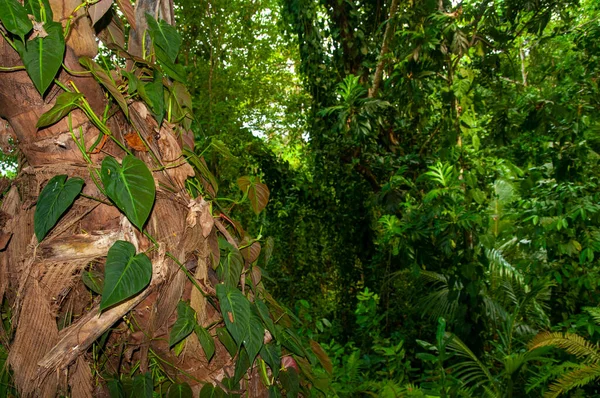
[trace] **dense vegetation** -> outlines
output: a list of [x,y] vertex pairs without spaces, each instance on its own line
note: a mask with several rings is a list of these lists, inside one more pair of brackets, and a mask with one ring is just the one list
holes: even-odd
[[[501,0],[497,1],[395,0],[266,0],[260,1],[176,0],[175,18],[184,43],[177,62],[184,66],[194,109],[195,152],[221,186],[217,197],[207,184],[188,185],[188,191],[211,198],[231,228],[257,238],[265,250],[256,263],[271,294],[292,310],[298,340],[319,342],[330,357],[314,361],[316,375],[319,388],[305,388],[304,394],[346,397],[509,397],[600,396],[600,184],[600,163],[600,2],[593,0]],[[264,212],[254,211],[239,187],[239,176],[256,176],[270,188],[270,200]],[[4,371],[0,383],[9,383],[9,373]],[[1,154],[0,163],[10,162],[10,155]],[[111,59],[107,51],[98,58]]]
[[185,26],[186,40],[196,51],[186,61],[197,91],[194,98],[204,117],[196,133],[206,142],[225,141],[234,158],[214,152],[209,163],[222,180],[234,183],[241,170],[258,172],[272,191],[265,218],[254,218],[241,208],[232,210],[255,232],[274,237],[275,251],[267,268],[273,292],[304,320],[302,332],[325,345],[334,365],[332,391],[341,396],[402,396],[539,396],[567,392],[580,396],[600,395],[597,339],[600,331],[598,252],[600,248],[598,166],[599,135],[600,7],[595,1],[465,1],[458,4],[444,1],[339,1],[285,0],[231,6],[229,1],[181,2],[180,23]]

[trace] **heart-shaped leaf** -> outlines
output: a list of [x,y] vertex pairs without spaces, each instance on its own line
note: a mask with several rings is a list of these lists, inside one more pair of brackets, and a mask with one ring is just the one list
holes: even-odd
[[148,25],[148,30],[156,51],[156,46],[161,49],[171,62],[175,62],[178,53],[181,46],[182,41],[181,37],[177,31],[176,28],[170,25],[166,21],[162,20],[157,22],[151,14],[146,13],[146,18]]
[[122,93],[117,87],[115,83],[108,73],[99,65],[89,58],[87,57],[81,57],[79,60],[80,64],[90,71],[94,76],[104,87],[112,96],[115,100],[126,116],[128,117],[128,108],[127,103]]
[[[53,13],[48,0],[24,0],[24,5],[27,10],[28,14],[33,15],[35,20],[39,22],[47,22],[53,20]],[[42,12],[42,7],[43,5],[44,12]]]
[[253,210],[257,215],[265,208],[269,200],[270,192],[267,186],[259,181],[256,177],[245,176],[241,177],[237,180],[237,183],[242,192],[247,193],[249,199]]
[[57,175],[50,180],[41,192],[37,202],[34,218],[34,230],[39,243],[41,242],[48,232],[54,226],[65,211],[69,208],[81,191],[84,184],[84,180],[80,178],[72,178],[67,181],[67,175]]
[[43,26],[47,36],[43,37],[38,36],[34,39],[27,42],[27,47],[23,42],[16,41],[15,45],[24,65],[38,92],[43,95],[49,87],[60,68],[63,60],[65,49],[65,42],[62,29],[62,25],[58,22],[48,21]]
[[195,311],[190,306],[187,302],[180,301],[177,306],[177,313],[178,317],[170,332],[169,345],[171,347],[175,345],[191,334],[197,324]]
[[180,384],[174,384],[169,387],[167,395],[167,398],[193,398],[193,391],[188,383],[184,383]]
[[104,287],[102,294],[102,300],[100,304],[101,311],[126,299],[133,296],[138,293],[149,284],[152,274],[152,265],[150,260],[144,253],[136,254],[134,245],[125,241],[116,241],[108,252],[105,268]]
[[131,155],[127,155],[123,160],[122,165],[119,164],[117,160],[111,157],[105,157],[102,163],[101,170],[101,179],[108,196],[126,216],[138,229],[142,230],[143,226],[151,212],[155,197],[155,184],[153,176],[147,166],[139,159]]
[[24,36],[31,31],[33,25],[32,24],[28,17],[26,8],[20,4],[17,0],[0,0],[0,20],[6,29],[13,34],[19,36],[23,42],[24,40]]
[[132,395],[133,396],[141,398],[153,398],[153,383],[152,374],[149,372],[135,376],[133,380]]
[[213,339],[210,335],[206,329],[199,325],[196,325],[194,329],[195,332],[204,351],[207,361],[211,360],[215,352],[215,344]]
[[78,107],[80,99],[84,97],[84,95],[80,93],[64,92],[58,96],[54,105],[50,110],[42,114],[36,125],[37,128],[45,127],[53,124],[59,121],[70,113],[74,109]]
[[166,74],[173,79],[182,83],[186,83],[186,76],[185,71],[182,65],[174,63],[169,57],[164,50],[160,47],[155,46],[155,53],[157,60]]
[[104,285],[104,275],[98,270],[93,269],[89,270],[83,272],[82,277],[83,282],[85,286],[95,293],[102,294],[103,289]]
[[220,387],[207,383],[202,388],[199,395],[199,398],[224,398],[228,396]]

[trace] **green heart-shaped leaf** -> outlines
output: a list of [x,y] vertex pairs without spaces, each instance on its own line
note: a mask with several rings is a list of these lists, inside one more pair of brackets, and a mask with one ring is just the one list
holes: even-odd
[[149,372],[135,376],[133,380],[132,395],[133,396],[141,398],[152,398],[154,389],[153,384],[152,374]]
[[[41,22],[53,21],[53,13],[48,0],[24,0],[24,5],[27,10],[29,14],[33,15],[36,21]],[[42,12],[42,5],[43,9],[44,12]]]
[[237,289],[223,284],[218,284],[216,287],[217,296],[219,300],[224,321],[227,328],[239,348],[242,344],[248,340],[250,332],[250,318],[251,310],[250,303],[246,297]]
[[23,42],[16,41],[15,46],[19,54],[30,77],[39,93],[43,95],[53,81],[59,70],[63,60],[65,49],[65,42],[61,23],[50,21],[43,25],[47,35],[46,37],[39,37],[27,42],[26,46]]
[[121,166],[118,161],[111,157],[104,158],[101,168],[101,179],[108,196],[126,216],[138,229],[142,230],[143,226],[150,214],[155,198],[155,184],[153,176],[147,166],[139,159],[132,155],[127,155],[123,160]]
[[220,387],[207,383],[202,388],[199,395],[199,398],[224,398],[228,396]]
[[240,177],[237,181],[239,188],[245,193],[247,192],[253,211],[258,215],[266,206],[269,200],[270,192],[266,185],[258,181],[256,177],[243,176],[245,177]]
[[131,243],[124,241],[116,241],[108,252],[105,268],[104,287],[102,294],[102,300],[99,307],[101,311],[126,299],[138,293],[149,284],[152,274],[152,265],[150,260],[145,254],[141,253],[136,255],[135,248]]
[[62,215],[71,205],[82,189],[84,182],[82,178],[72,178],[67,181],[67,175],[57,175],[50,180],[41,192],[37,202],[34,218],[34,230],[39,243],[41,242],[48,232],[57,222]]
[[167,398],[193,398],[193,392],[191,388],[188,383],[183,383],[181,384],[174,384],[169,387],[167,395]]
[[24,36],[34,27],[28,17],[26,8],[20,4],[17,0],[0,0],[0,20],[6,29],[10,32],[20,37],[23,42],[24,40]]
[[181,37],[177,31],[176,28],[170,25],[166,21],[162,20],[157,22],[151,14],[146,13],[146,18],[148,25],[148,31],[155,47],[155,53],[158,46],[172,62],[175,62],[178,53],[181,46],[182,41]]
[[194,326],[194,330],[204,351],[207,361],[211,360],[215,352],[215,344],[213,339],[210,335],[206,329],[199,325]]
[[78,107],[79,100],[85,96],[80,93],[64,92],[58,96],[54,105],[50,110],[42,114],[36,125],[37,128],[45,127],[54,124],[69,114],[74,109]]
[[180,301],[177,306],[177,313],[178,317],[170,332],[169,341],[169,346],[171,347],[175,345],[191,334],[197,324],[195,311],[190,306],[187,302]]

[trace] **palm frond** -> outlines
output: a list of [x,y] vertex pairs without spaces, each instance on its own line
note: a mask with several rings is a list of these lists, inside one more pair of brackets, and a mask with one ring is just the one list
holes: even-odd
[[530,342],[529,347],[530,351],[537,348],[548,346],[552,346],[560,348],[577,357],[591,363],[600,364],[600,347],[587,341],[586,339],[576,334],[571,333],[549,332],[541,332]]
[[594,363],[588,364],[581,365],[576,369],[563,375],[557,379],[554,383],[550,385],[549,390],[544,396],[546,398],[554,398],[572,389],[584,386],[600,379],[600,364]]

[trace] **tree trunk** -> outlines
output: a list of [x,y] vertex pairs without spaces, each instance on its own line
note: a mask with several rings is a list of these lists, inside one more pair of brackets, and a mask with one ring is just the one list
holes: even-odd
[[[181,298],[189,298],[203,327],[220,320],[220,315],[196,289],[192,290],[185,274],[173,259],[195,271],[196,280],[209,287],[209,252],[216,242],[216,233],[195,220],[211,218],[207,206],[191,207],[192,200],[184,188],[184,180],[195,173],[186,162],[170,168],[157,168],[182,157],[182,144],[167,122],[160,129],[143,102],[128,101],[128,107],[132,126],[119,110],[106,122],[115,138],[121,140],[128,133],[136,131],[144,138],[154,137],[159,157],[155,160],[146,152],[135,152],[153,172],[157,185],[156,201],[145,230],[159,242],[159,249],[148,252],[153,265],[152,282],[142,293],[100,314],[98,303],[81,282],[82,273],[90,266],[102,266],[109,248],[117,240],[129,241],[141,252],[153,248],[152,242],[131,225],[116,207],[110,205],[90,177],[93,166],[87,164],[71,136],[67,117],[47,128],[37,129],[36,124],[41,115],[52,107],[62,90],[54,83],[42,98],[25,70],[0,74],[0,115],[14,132],[22,159],[18,175],[2,202],[0,217],[0,301],[7,300],[12,310],[12,337],[4,335],[1,341],[9,343],[9,362],[14,372],[15,383],[22,397],[53,397],[60,393],[76,397],[104,396],[103,390],[96,389],[87,352],[92,343],[106,331],[113,327],[108,347],[125,347],[115,355],[132,364],[139,361],[141,371],[147,370],[149,350],[174,366],[165,368],[172,377],[184,381],[197,385],[201,382],[217,383],[232,370],[232,359],[217,340],[215,356],[209,364],[201,351],[190,342],[183,360],[173,355],[168,344],[168,328],[174,320],[174,311]],[[85,179],[84,192],[39,245],[33,230],[33,217],[38,194],[49,179],[59,174]],[[85,10],[80,9],[68,37],[64,63],[69,71],[83,71],[77,59],[83,56],[93,58],[97,52],[94,30]],[[66,86],[73,84],[82,92],[96,114],[101,115],[107,102],[103,90],[91,75],[67,73],[64,68],[56,78]],[[100,132],[79,109],[71,112],[73,131],[88,143],[94,143]],[[72,11],[81,3],[77,0],[50,0],[55,20],[65,24]],[[0,39],[0,66],[10,67],[22,65],[19,55],[4,39]],[[120,160],[126,153],[109,139],[99,153],[89,155],[96,167],[108,153]],[[157,16],[156,2],[143,0],[138,6],[153,7]],[[144,17],[144,12],[136,12],[138,24]],[[121,321],[127,313],[127,323]]]

